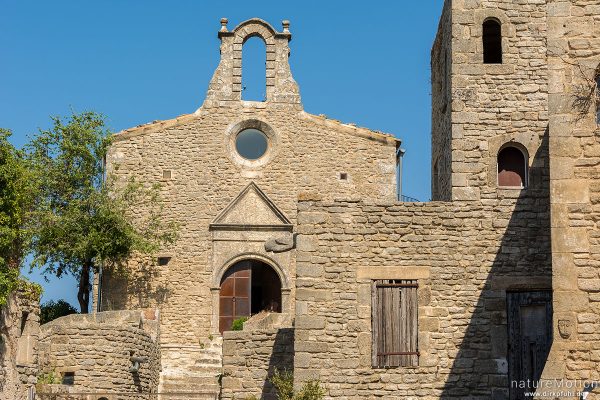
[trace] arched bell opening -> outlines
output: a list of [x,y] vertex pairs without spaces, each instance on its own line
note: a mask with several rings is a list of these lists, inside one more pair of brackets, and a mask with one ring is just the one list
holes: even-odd
[[262,311],[281,312],[282,308],[282,284],[277,272],[269,265],[262,261],[254,259],[245,259],[237,262],[228,268],[221,279],[219,294],[219,332],[231,330],[233,321],[240,318],[249,317]]

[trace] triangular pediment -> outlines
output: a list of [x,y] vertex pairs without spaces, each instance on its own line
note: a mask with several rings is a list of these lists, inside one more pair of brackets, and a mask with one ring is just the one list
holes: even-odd
[[255,183],[251,183],[215,218],[210,227],[212,229],[229,229],[233,230],[248,229],[265,229],[292,230],[292,224],[259,187]]

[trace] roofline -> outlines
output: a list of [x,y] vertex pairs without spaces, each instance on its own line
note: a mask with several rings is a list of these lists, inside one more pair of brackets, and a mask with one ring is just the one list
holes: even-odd
[[[349,134],[389,144],[393,144],[397,147],[401,146],[402,140],[391,134],[360,127],[350,123],[343,123],[337,120],[328,118],[324,115],[316,115],[308,113],[304,111],[300,111],[299,116],[304,119],[324,124],[335,128]],[[113,141],[116,142],[122,141],[148,133],[150,133],[180,125],[198,119],[202,117],[202,113],[197,112],[192,114],[184,114],[172,119],[164,120],[157,120],[120,131],[113,135]]]
[[316,115],[301,111],[300,116],[313,121],[324,123],[327,125],[340,129],[340,128],[346,133],[361,137],[378,141],[384,143],[393,144],[400,147],[401,140],[392,134],[357,126],[352,123],[344,123],[338,120],[330,119],[324,115]]
[[165,129],[183,124],[199,118],[199,114],[183,114],[172,119],[164,120],[157,120],[130,128],[125,129],[115,133],[112,137],[114,142],[126,140],[140,135],[157,131],[161,129]]

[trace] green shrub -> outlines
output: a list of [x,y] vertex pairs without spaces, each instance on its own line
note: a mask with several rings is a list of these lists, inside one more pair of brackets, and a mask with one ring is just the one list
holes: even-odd
[[40,373],[37,377],[37,383],[40,384],[56,384],[61,383],[61,381],[60,377],[56,374],[54,370],[52,370],[48,372],[44,372]]
[[294,382],[293,373],[287,370],[281,372],[277,369],[275,369],[273,375],[269,379],[270,382],[276,390],[278,399],[281,400],[294,400],[293,380]]
[[292,372],[285,370],[281,372],[277,369],[275,369],[274,373],[269,379],[270,382],[276,390],[278,399],[281,400],[319,400],[323,399],[325,395],[325,391],[321,386],[319,380],[311,380],[305,383],[297,393],[294,393],[294,380]]
[[325,390],[321,386],[319,380],[310,380],[304,384],[299,392],[295,395],[294,400],[320,400],[324,398],[325,394]]
[[233,321],[231,330],[234,331],[242,331],[243,329],[243,325],[248,319],[248,317],[241,317],[237,319],[236,319]]

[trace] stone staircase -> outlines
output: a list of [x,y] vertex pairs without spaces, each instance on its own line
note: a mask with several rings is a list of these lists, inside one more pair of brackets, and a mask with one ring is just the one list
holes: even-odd
[[178,346],[167,346],[161,349],[162,369],[159,386],[160,400],[199,400],[218,399],[220,394],[220,376],[222,372],[222,337],[218,336],[204,343],[204,347]]

